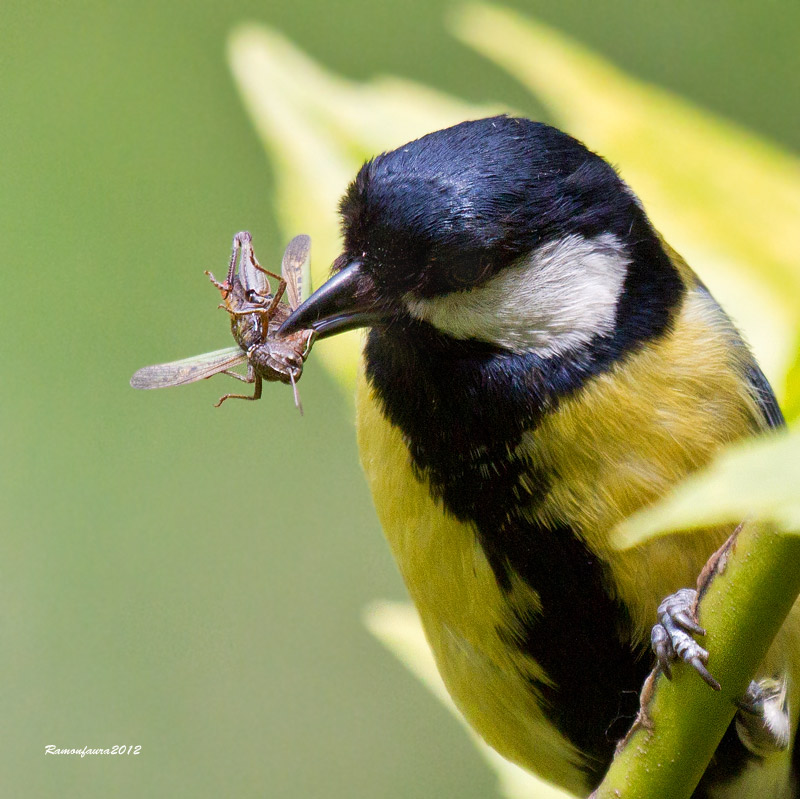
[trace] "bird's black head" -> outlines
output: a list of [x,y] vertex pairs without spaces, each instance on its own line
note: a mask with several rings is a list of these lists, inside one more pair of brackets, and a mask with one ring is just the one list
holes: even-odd
[[463,123],[428,135],[364,164],[341,202],[346,257],[361,258],[364,267],[380,285],[397,297],[409,291],[426,298],[471,288],[544,243],[575,233],[592,236],[623,225],[633,200],[612,168],[573,138],[549,126],[523,119],[502,116]]
[[[425,136],[365,163],[341,200],[345,250],[334,265],[334,277],[290,317],[283,331],[313,326],[322,336],[355,326],[374,326],[392,320],[394,330],[421,322],[454,339],[482,341],[512,352],[558,352],[586,343],[595,335],[610,335],[618,322],[620,302],[635,295],[636,303],[669,271],[666,257],[635,196],[608,163],[573,138],[549,126],[523,119],[500,116],[463,123]],[[648,261],[644,282],[630,279],[640,255]]]

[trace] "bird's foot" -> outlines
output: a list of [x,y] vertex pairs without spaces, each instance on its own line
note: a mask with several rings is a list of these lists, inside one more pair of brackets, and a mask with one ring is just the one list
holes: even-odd
[[707,670],[708,652],[694,640],[693,635],[705,635],[706,631],[698,624],[695,613],[697,593],[694,589],[682,589],[664,599],[657,609],[658,621],[654,626],[651,633],[651,645],[661,670],[671,680],[671,664],[679,659],[692,666],[700,675],[705,682],[715,690],[720,690],[720,685]]
[[787,699],[787,686],[786,679],[767,678],[751,682],[744,698],[736,703],[739,709],[735,719],[736,731],[743,744],[754,754],[760,757],[787,750],[790,740],[790,722]]

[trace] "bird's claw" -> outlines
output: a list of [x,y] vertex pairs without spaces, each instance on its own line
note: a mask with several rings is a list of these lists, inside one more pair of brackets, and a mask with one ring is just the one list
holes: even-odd
[[658,621],[651,631],[651,645],[659,666],[668,679],[672,677],[671,666],[674,661],[680,659],[694,668],[705,682],[715,690],[720,690],[720,685],[707,670],[708,652],[694,640],[693,635],[705,635],[706,631],[698,624],[694,614],[697,592],[692,589],[681,589],[662,601],[658,608]]

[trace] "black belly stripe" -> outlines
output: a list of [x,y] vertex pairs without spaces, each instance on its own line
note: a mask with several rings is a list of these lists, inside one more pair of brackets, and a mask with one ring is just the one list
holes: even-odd
[[[496,631],[505,643],[531,658],[543,668],[551,682],[531,681],[546,703],[543,710],[555,727],[587,756],[586,769],[588,783],[596,787],[610,763],[616,742],[627,732],[638,710],[638,692],[652,664],[648,653],[632,646],[630,617],[627,608],[615,599],[605,566],[565,524],[548,528],[534,522],[518,508],[534,509],[547,493],[547,480],[522,459],[505,459],[483,469],[474,464],[450,474],[457,479],[431,484],[451,513],[475,524],[477,536],[502,590],[511,592],[513,574],[535,589],[541,602],[541,613],[533,616],[523,612],[516,620],[521,634],[512,637],[506,628]],[[430,471],[423,476],[430,481],[433,475]],[[525,489],[518,479],[524,474]]]
[[[542,612],[533,619],[518,619],[525,633],[519,640],[507,641],[541,665],[554,685],[542,682],[535,686],[547,702],[545,712],[555,726],[589,758],[586,767],[592,788],[599,783],[613,755],[615,744],[629,728],[638,710],[638,693],[651,666],[648,654],[632,647],[630,618],[627,608],[613,599],[609,591],[604,566],[580,542],[569,527],[563,526],[548,529],[514,518],[502,527],[504,552],[494,554],[494,560],[504,559],[507,571],[514,571],[528,584],[535,587],[541,601]],[[537,542],[537,553],[531,557],[526,551],[533,536]],[[487,553],[495,547],[482,533],[480,537]]]

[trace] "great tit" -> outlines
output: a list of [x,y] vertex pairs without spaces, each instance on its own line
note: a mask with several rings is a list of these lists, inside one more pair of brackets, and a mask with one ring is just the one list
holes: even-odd
[[[364,163],[341,202],[344,248],[328,281],[290,316],[281,332],[312,328],[320,338],[355,327],[369,327],[357,393],[358,445],[377,511],[449,692],[469,722],[502,755],[581,797],[596,787],[637,711],[639,690],[653,663],[649,640],[661,599],[694,583],[708,557],[733,531],[726,527],[665,536],[625,552],[612,549],[609,532],[621,521],[706,463],[727,443],[784,423],[774,394],[737,330],[697,276],[653,228],[638,197],[604,159],[561,130],[525,119],[500,116],[463,123],[425,136]],[[763,665],[763,683],[754,683],[750,709],[763,725],[740,719],[729,730],[694,796],[796,796],[787,728],[797,726],[796,702],[780,652],[772,651]],[[769,734],[769,715],[784,737]]]

